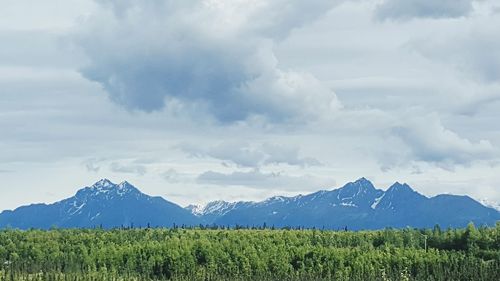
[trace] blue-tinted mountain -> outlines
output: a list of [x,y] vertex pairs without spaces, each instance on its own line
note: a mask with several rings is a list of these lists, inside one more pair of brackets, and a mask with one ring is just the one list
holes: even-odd
[[108,228],[137,226],[135,227],[156,226],[170,227],[174,224],[181,225],[195,225],[201,220],[183,208],[160,197],[152,197],[144,194],[127,182],[116,184],[104,179],[89,187],[85,187],[77,192],[75,196],[52,204],[38,204],[20,207],[12,211],[5,211],[0,214],[0,227],[8,227],[24,229],[33,228],[47,229],[51,227],[72,228],[80,228],[101,227]]
[[[486,207],[466,196],[442,195],[430,198],[416,192],[407,184],[395,183],[385,191],[375,188],[372,183],[364,177],[354,182],[350,182],[341,188],[329,191],[321,191],[307,195],[301,195],[293,197],[273,197],[261,202],[220,203],[206,205],[213,207],[203,209],[195,215],[210,224],[233,226],[259,226],[263,225],[279,227],[296,227],[336,229],[342,229],[346,227],[353,230],[366,229],[379,229],[387,227],[432,227],[437,224],[443,227],[464,227],[470,222],[480,225],[493,225],[500,217],[500,212],[492,208]],[[213,206],[219,206],[224,210],[222,212]]]
[[407,184],[395,183],[385,191],[377,188],[364,177],[337,189],[319,191],[311,194],[292,197],[276,196],[260,202],[236,202],[214,201],[203,207],[193,205],[183,208],[160,197],[152,197],[143,193],[126,181],[116,185],[108,180],[102,180],[89,187],[79,190],[73,197],[51,204],[35,204],[0,213],[0,228],[10,227],[23,229],[34,228],[46,229],[52,227],[71,228],[112,227],[144,227],[148,225],[152,227],[170,227],[174,225],[194,226],[201,224],[214,224],[222,226],[260,226],[322,228],[329,229],[342,229],[347,228],[351,230],[412,227],[432,227],[437,224],[444,228],[449,227],[464,227],[470,222],[480,225],[492,225],[500,219],[500,212],[482,205],[468,196],[440,195],[429,198],[415,191]]

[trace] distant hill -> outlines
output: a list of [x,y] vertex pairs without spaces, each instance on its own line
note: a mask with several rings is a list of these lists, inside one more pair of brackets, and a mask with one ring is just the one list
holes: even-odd
[[467,196],[441,195],[429,198],[416,192],[408,184],[395,183],[386,191],[375,188],[365,177],[337,189],[292,197],[276,196],[260,202],[233,202],[215,201],[203,206],[192,205],[183,208],[160,197],[152,197],[144,194],[127,182],[115,184],[105,179],[78,191],[75,196],[52,204],[35,204],[0,213],[0,228],[9,227],[23,229],[35,228],[46,229],[53,227],[69,228],[114,227],[147,227],[170,227],[175,224],[190,226],[202,224],[211,224],[227,226],[261,226],[265,224],[269,227],[297,227],[335,229],[347,228],[353,230],[368,229],[415,227],[432,227],[437,224],[443,227],[464,227],[470,222],[480,225],[492,225],[500,219],[500,211],[485,206]]

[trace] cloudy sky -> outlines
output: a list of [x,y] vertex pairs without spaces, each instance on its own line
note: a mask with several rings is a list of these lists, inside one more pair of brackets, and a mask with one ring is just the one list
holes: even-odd
[[259,200],[276,194],[291,195],[335,188],[360,177],[367,177],[384,190],[394,181],[406,182],[425,195],[432,196],[439,193],[467,194],[475,198],[500,202],[500,35],[500,3],[495,0],[215,0],[98,0],[1,0],[0,10],[0,210],[34,202],[52,202],[73,195],[76,190],[105,177],[118,182],[127,180],[149,194],[162,196],[179,204],[202,203],[215,199],[236,200]]

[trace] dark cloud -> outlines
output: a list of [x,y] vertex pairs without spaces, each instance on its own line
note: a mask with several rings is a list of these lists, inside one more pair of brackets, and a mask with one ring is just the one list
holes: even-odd
[[473,9],[472,4],[473,0],[394,0],[386,0],[378,6],[375,13],[377,18],[382,19],[389,19],[406,20],[414,18],[454,18],[468,15]]
[[[271,1],[264,0],[255,2],[227,1],[125,1],[104,1],[103,12],[90,18],[76,40],[88,57],[90,63],[81,71],[85,77],[102,85],[113,101],[129,109],[150,112],[166,109],[198,116],[204,112],[221,122],[231,122],[255,118],[263,118],[277,122],[294,120],[304,121],[335,110],[339,107],[335,94],[310,74],[280,69],[273,51],[273,43],[293,29],[313,20],[328,11],[336,2],[323,0],[311,3],[302,1]],[[112,7],[111,12],[104,7]]]

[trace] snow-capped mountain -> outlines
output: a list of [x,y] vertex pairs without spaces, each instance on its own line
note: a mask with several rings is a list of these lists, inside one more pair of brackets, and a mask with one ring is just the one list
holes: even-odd
[[329,191],[323,190],[311,194],[292,197],[276,196],[260,202],[236,202],[232,203],[217,201],[206,205],[211,207],[212,212],[202,211],[196,215],[208,223],[222,225],[239,225],[258,226],[264,223],[269,226],[273,225],[277,227],[293,226],[314,227],[318,228],[337,229],[347,227],[351,229],[375,229],[387,227],[432,227],[437,224],[446,227],[461,227],[472,221],[478,224],[493,224],[500,219],[500,212],[486,207],[466,196],[441,195],[429,198],[413,190],[409,185],[396,182],[385,191],[376,188],[365,177],[337,189]]
[[202,216],[214,214],[221,216],[223,215],[229,211],[234,208],[234,206],[238,203],[232,203],[220,200],[216,200],[218,201],[213,201],[204,206],[200,205],[192,205],[188,206],[188,208],[191,206],[197,206],[193,208],[192,209],[192,213],[198,216]]
[[223,216],[227,213],[236,208],[247,206],[252,204],[252,202],[228,202],[220,200],[212,201],[205,205],[190,205],[185,208],[196,216],[202,219],[202,223],[212,223],[218,218]]
[[146,226],[171,226],[175,223],[179,225],[183,224],[192,225],[198,223],[199,219],[181,207],[160,197],[151,197],[143,193],[126,181],[119,184],[115,184],[104,178],[91,186],[81,189],[72,197],[49,205],[39,204],[21,207],[13,211],[5,211],[0,214],[0,227],[9,226],[24,229],[33,227],[46,229],[54,226],[67,228],[82,227],[96,227],[101,226],[107,228],[115,227]]
[[105,179],[80,190],[73,197],[51,204],[35,204],[0,213],[0,228],[11,227],[23,229],[34,228],[46,229],[54,226],[66,228],[80,227],[85,228],[102,226],[106,228],[135,226],[170,227],[174,224],[192,226],[203,224],[213,224],[225,226],[253,226],[298,227],[336,229],[379,229],[387,227],[432,227],[437,224],[443,227],[463,227],[469,223],[493,225],[500,219],[500,211],[482,205],[468,196],[440,195],[429,198],[416,192],[407,184],[395,183],[385,191],[374,187],[365,177],[339,188],[332,190],[323,190],[310,194],[291,197],[277,196],[258,202],[235,202],[215,201],[203,206],[193,205],[183,208],[160,197],[152,197],[143,193],[126,181],[117,185]]

